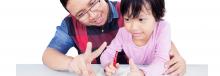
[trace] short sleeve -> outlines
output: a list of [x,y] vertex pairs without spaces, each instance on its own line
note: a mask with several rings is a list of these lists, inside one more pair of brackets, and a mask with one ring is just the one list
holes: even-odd
[[68,35],[68,30],[69,26],[68,23],[69,25],[67,18],[65,18],[62,22],[60,26],[57,26],[55,35],[50,42],[48,46],[48,47],[53,48],[64,54],[66,54],[71,47],[73,47],[74,43],[74,42],[69,34]]

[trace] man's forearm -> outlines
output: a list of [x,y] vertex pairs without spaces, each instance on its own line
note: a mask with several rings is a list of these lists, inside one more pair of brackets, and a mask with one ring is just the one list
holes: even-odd
[[73,57],[70,57],[63,54],[52,48],[47,48],[44,53],[42,59],[43,63],[46,65],[50,68],[56,70],[68,70],[68,66],[70,61],[71,61]]
[[172,41],[171,43],[171,52],[174,53],[178,54],[179,56],[179,53],[174,43]]

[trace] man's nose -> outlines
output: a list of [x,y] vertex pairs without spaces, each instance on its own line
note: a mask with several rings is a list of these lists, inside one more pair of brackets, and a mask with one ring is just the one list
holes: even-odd
[[89,16],[89,20],[92,20],[96,18],[96,13],[92,12],[93,11],[88,11]]

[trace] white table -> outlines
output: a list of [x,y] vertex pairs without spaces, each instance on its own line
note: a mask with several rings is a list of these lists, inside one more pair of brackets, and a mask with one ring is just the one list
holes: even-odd
[[[17,64],[16,67],[16,76],[78,76],[74,74],[73,73],[61,71],[57,71],[50,69],[46,66],[42,64]],[[191,65],[187,65],[187,68],[185,76],[208,76],[208,65],[196,64],[189,64]],[[99,64],[92,64],[93,68],[95,71],[97,75],[98,76],[104,76],[104,74],[103,70]],[[126,73],[129,69],[128,65],[120,65],[120,68],[118,72],[119,76],[126,76]]]

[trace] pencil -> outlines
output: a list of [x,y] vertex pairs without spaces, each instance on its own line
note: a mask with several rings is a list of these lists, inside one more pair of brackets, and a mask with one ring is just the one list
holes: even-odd
[[118,51],[116,49],[115,57],[114,58],[114,62],[113,64],[116,68],[117,61]]

